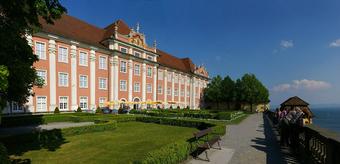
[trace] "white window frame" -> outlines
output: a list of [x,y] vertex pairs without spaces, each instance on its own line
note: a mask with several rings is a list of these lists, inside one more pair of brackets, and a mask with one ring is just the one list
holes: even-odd
[[174,83],[178,83],[178,75],[176,73],[174,76]]
[[105,107],[106,97],[99,97],[98,104],[99,102],[98,106],[101,107]]
[[139,82],[135,82],[134,85],[134,92],[140,92],[140,83]]
[[[38,102],[39,98],[45,98],[45,105],[46,109],[42,110],[39,110],[40,111],[48,111],[47,103],[48,101],[47,100],[47,96],[36,96],[36,112],[38,112],[38,111],[39,104],[38,106],[39,100]],[[42,104],[41,102],[40,104]]]
[[[128,53],[128,48],[120,46],[120,51],[124,53]],[[123,49],[125,49],[125,52],[123,52]]]
[[[58,62],[67,63],[68,63],[68,54],[69,50],[68,52],[68,47],[62,46],[58,46]],[[60,49],[66,49],[66,54],[61,54],[62,50],[61,52]],[[65,60],[62,60],[63,58],[61,55],[66,55],[64,56],[65,58]]]
[[[80,96],[79,99],[79,106],[82,110],[86,109],[84,110],[88,109],[89,105],[88,107],[88,97],[86,96]],[[83,100],[87,99],[86,100],[86,102]],[[85,104],[86,103],[86,108],[84,105],[85,105]]]
[[44,80],[44,86],[48,85],[47,84],[48,79],[47,81],[48,74],[47,76],[47,70],[42,69],[38,69],[36,70],[37,72],[37,76],[42,77],[38,75],[38,72],[45,72],[45,74],[43,78]]
[[[88,80],[88,75],[86,75],[80,74],[79,77],[79,88],[88,88],[88,84],[89,78]],[[85,78],[86,80],[84,84],[87,84],[84,86],[83,87],[82,82],[81,78],[83,77],[87,77]]]
[[162,94],[163,90],[163,89],[162,85],[158,85],[157,89],[157,93],[160,94]]
[[147,83],[146,86],[147,93],[152,93],[152,85],[149,83]]
[[[107,57],[102,55],[99,56],[98,66],[99,64],[99,69],[106,70],[107,70]],[[104,62],[104,63],[101,62],[105,61]],[[102,60],[103,59],[105,60]]]
[[[88,53],[84,51],[79,51],[79,59],[78,57],[79,61],[79,65],[82,66],[88,66]],[[85,55],[85,59],[84,61],[81,57],[82,55],[81,54]],[[82,63],[83,60],[85,63]]]
[[168,82],[172,82],[172,80],[173,76],[172,78],[172,73],[168,72],[167,77]]
[[167,95],[171,95],[171,87],[168,87],[167,90]]
[[134,51],[134,56],[138,57],[142,57],[142,53],[137,51]]
[[[68,96],[59,96],[59,105],[58,105],[60,110],[68,110],[69,109],[68,104],[69,106],[69,100]],[[66,103],[65,101],[63,102],[62,103],[61,98],[66,98]],[[64,108],[65,106],[65,102],[66,104],[66,108]],[[63,103],[63,105],[60,104]]]
[[[44,42],[39,41],[35,41],[35,53],[38,57],[40,61],[40,59],[45,60],[47,59],[46,50],[46,43]],[[38,52],[37,45],[39,44],[43,44],[44,46],[44,50],[42,51],[39,50],[39,52],[43,52],[43,54],[37,53]],[[42,55],[44,56],[39,56]]]
[[[141,67],[140,64],[136,64],[134,65],[134,75],[136,75],[136,76],[140,76],[140,70],[141,70]],[[138,71],[137,70],[136,68],[138,68]],[[137,67],[138,66],[138,67]],[[137,73],[138,72],[138,73]]]
[[[101,77],[98,78],[98,83],[99,89],[103,90],[107,90],[107,81],[108,83],[107,78]],[[102,85],[104,84],[104,86]],[[104,83],[103,82],[104,80]]]
[[[119,86],[120,90],[121,91],[127,91],[127,81],[125,80],[120,80],[120,84],[119,82],[120,88]],[[123,85],[123,81],[125,85],[124,84],[124,89],[123,87],[122,83]]]
[[182,89],[180,94],[182,98],[183,96],[184,98],[185,93],[184,89],[183,91]]
[[[120,72],[123,73],[127,73],[127,61],[123,60],[120,60]],[[124,63],[126,64],[123,64]]]
[[154,57],[150,55],[147,55],[147,59],[151,61],[154,61]]
[[[58,72],[58,86],[61,87],[68,87],[69,85],[69,74],[66,72]],[[66,84],[62,84],[61,81],[61,74],[67,75],[66,76]]]
[[158,70],[158,80],[163,80],[163,78],[164,74],[162,70]]
[[152,77],[152,67],[147,67],[147,77]]
[[174,96],[178,96],[178,89],[176,87],[174,90]]

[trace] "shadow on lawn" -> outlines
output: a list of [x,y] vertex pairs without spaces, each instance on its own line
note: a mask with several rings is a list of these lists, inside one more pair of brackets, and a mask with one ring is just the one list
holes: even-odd
[[[11,163],[31,163],[31,159],[22,159],[20,158],[24,153],[29,151],[36,150],[46,149],[49,151],[54,151],[60,148],[61,145],[67,142],[63,136],[61,129],[46,130],[42,130],[38,128],[39,124],[43,124],[44,122],[41,115],[25,115],[27,116],[11,117],[6,118],[1,127],[15,127],[20,126],[22,127],[14,128],[9,128],[8,135],[2,136],[1,141],[5,146],[7,148],[8,154],[11,158]],[[26,120],[26,126],[22,126],[23,124]]]

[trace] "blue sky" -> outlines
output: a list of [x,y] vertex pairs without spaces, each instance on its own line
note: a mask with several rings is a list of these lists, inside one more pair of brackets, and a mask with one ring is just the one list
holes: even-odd
[[158,48],[179,57],[189,57],[197,64],[205,64],[211,76],[220,75],[228,75],[235,79],[240,77],[245,73],[254,73],[267,87],[270,91],[272,104],[278,104],[290,96],[298,95],[312,104],[340,104],[340,39],[340,1],[334,0],[216,0],[212,1],[204,0],[130,0],[102,1],[86,0],[78,1],[62,0],[62,4],[68,9],[68,14],[76,17],[99,27],[105,27],[118,19],[122,19],[131,26],[135,26],[138,21],[141,26],[141,31],[146,34],[147,41],[152,44],[153,40],[157,40]]

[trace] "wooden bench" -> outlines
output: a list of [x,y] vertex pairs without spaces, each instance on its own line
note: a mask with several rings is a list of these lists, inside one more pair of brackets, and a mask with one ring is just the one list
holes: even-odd
[[[209,128],[202,130],[193,134],[196,140],[196,142],[198,145],[198,149],[201,149],[205,152],[207,162],[208,161],[210,161],[207,150],[212,149],[210,148],[217,149],[221,150],[221,143],[220,145],[221,140],[220,136],[215,136],[209,139],[208,137],[210,132],[212,132],[212,128]],[[217,142],[218,146],[218,148],[211,147]],[[196,157],[198,157],[199,153],[199,152],[197,149],[196,153]],[[203,143],[199,143],[200,138],[201,140],[202,138],[204,142]]]

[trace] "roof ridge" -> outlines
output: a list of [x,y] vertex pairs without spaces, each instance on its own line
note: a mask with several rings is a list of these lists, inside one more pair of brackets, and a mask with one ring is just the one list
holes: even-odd
[[[77,21],[81,22],[85,24],[93,27],[98,29],[103,30],[103,29],[95,25],[89,23],[76,17],[66,14],[64,14],[64,15],[76,20]],[[58,18],[57,20],[59,20]]]

